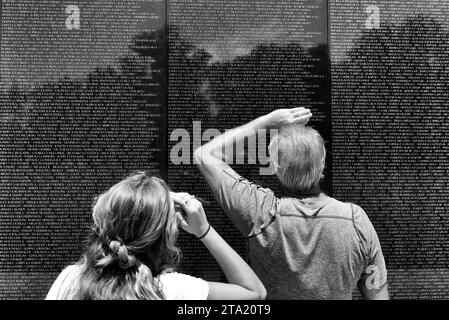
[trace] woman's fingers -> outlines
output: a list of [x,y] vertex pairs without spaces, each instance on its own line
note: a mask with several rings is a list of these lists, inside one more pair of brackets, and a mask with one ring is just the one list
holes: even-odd
[[178,221],[179,226],[185,230],[189,227],[188,223],[185,220],[180,212],[176,212],[176,217]]
[[183,209],[184,208],[186,207],[186,203],[191,197],[189,194],[185,193],[178,193],[170,192],[172,198],[175,203],[176,204],[180,205]]
[[181,206],[185,213],[188,214],[196,212],[201,209],[202,209],[202,205],[194,196],[187,193],[175,193],[171,192],[171,196],[175,204]]
[[185,198],[187,199],[193,196],[188,193],[184,192],[174,192],[170,191],[171,196],[174,196],[178,198]]

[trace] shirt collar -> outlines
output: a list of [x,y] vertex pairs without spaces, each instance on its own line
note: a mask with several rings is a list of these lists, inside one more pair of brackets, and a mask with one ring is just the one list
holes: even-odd
[[319,197],[322,193],[321,189],[318,185],[309,190],[302,192],[295,190],[289,188],[280,184],[281,188],[282,191],[284,196],[296,198],[301,199]]

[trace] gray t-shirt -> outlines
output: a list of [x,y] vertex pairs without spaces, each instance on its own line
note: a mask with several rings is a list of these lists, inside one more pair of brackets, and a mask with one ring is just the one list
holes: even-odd
[[354,204],[341,202],[322,193],[311,196],[277,198],[270,189],[263,188],[243,178],[230,168],[222,172],[220,189],[214,191],[216,198],[235,226],[247,240],[249,258],[251,266],[267,288],[267,299],[350,299],[358,281],[372,289],[383,286],[387,280],[387,270],[378,237],[368,217],[362,208]]

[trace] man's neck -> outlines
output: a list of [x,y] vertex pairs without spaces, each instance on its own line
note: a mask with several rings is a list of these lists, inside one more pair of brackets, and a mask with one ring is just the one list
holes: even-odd
[[303,191],[295,190],[289,188],[281,184],[281,186],[283,193],[287,196],[297,198],[304,198],[317,197],[322,193],[321,189],[319,185],[317,185],[312,188],[308,190]]

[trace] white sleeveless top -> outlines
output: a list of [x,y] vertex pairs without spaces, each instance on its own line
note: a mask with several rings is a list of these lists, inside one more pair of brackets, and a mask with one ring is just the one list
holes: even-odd
[[[157,277],[162,285],[162,290],[167,300],[206,300],[209,292],[209,286],[207,282],[202,279],[179,273],[167,273]],[[60,300],[67,295],[67,292],[71,290],[77,290],[73,286],[73,282],[79,278],[80,274],[80,266],[76,265],[71,265],[64,269],[53,284],[45,299],[48,300]]]

